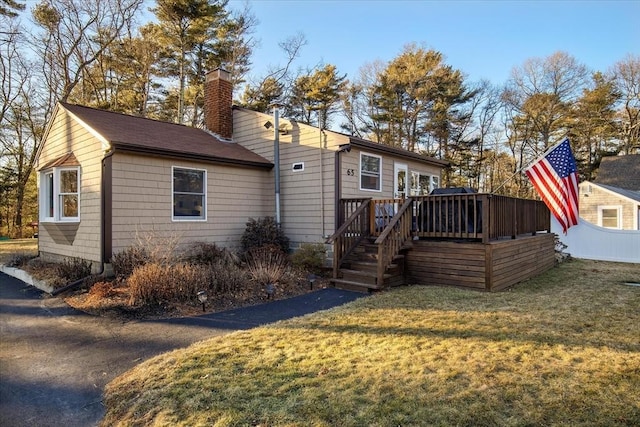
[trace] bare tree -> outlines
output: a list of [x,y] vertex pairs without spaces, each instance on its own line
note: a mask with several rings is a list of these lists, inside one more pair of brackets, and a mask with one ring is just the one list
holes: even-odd
[[247,108],[255,109],[266,113],[271,103],[275,101],[282,101],[291,91],[295,79],[290,72],[294,62],[299,56],[302,49],[307,43],[305,36],[301,32],[289,37],[278,44],[280,48],[284,53],[285,57],[284,65],[281,64],[269,66],[267,73],[251,83],[245,85],[241,100],[241,104]]
[[[37,4],[33,11],[33,18],[41,30],[34,41],[34,46],[42,61],[42,75],[52,96],[50,104],[60,101],[74,100],[74,91],[83,78],[89,66],[95,62],[111,44],[122,36],[124,32],[132,23],[134,17],[141,7],[143,0],[46,0]],[[82,102],[81,96],[77,100]]]
[[631,154],[635,152],[640,152],[640,56],[636,55],[628,55],[625,59],[616,63],[612,68],[610,74],[616,83],[617,89],[621,95],[621,105],[618,114],[621,124],[621,137],[623,141],[622,150],[625,154]]
[[531,128],[535,132],[536,146],[543,151],[555,142],[555,140],[561,138],[566,129],[566,120],[569,114],[568,104],[576,100],[581,94],[582,89],[588,81],[589,74],[585,66],[565,52],[557,52],[547,58],[534,58],[527,60],[522,66],[513,68],[503,96],[504,101],[517,113],[520,120],[526,120]]
[[2,104],[0,111],[0,166],[2,170],[2,207],[9,233],[22,238],[23,210],[28,185],[32,172],[39,139],[43,128],[43,124],[34,104],[36,98],[31,71],[32,66],[24,56],[25,41],[17,24],[9,21],[6,27],[9,31],[5,32],[8,36],[0,41],[0,79],[2,83],[2,89],[0,93]]

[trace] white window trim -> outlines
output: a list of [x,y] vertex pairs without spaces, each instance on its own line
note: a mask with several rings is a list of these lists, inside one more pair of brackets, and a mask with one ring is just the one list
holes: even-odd
[[[382,188],[383,186],[382,181],[383,169],[382,156],[377,155],[365,152],[360,152],[359,161],[359,187],[360,191],[378,192],[378,193],[382,192]],[[379,159],[379,189],[368,189],[362,187],[362,164],[363,166],[362,159],[363,155],[374,157]]]
[[[79,166],[63,166],[40,171],[40,176],[41,186],[39,195],[40,197],[40,222],[54,222],[75,223],[80,222],[81,198],[81,171]],[[66,194],[77,194],[77,216],[73,217],[66,217],[62,215],[62,207],[60,202],[61,198],[60,185],[60,174],[65,171],[77,171],[77,182],[76,184],[78,192],[74,193],[63,193]],[[52,174],[53,180],[52,196],[53,202],[53,216],[48,215],[48,204],[50,197],[47,178],[48,174]]]
[[[411,197],[416,196],[420,194],[420,177],[421,173],[418,171],[414,170],[410,170],[409,173],[409,183],[408,187],[409,187],[408,193],[409,193]],[[416,186],[414,187],[413,188],[414,179],[414,177],[416,182]]]
[[[435,180],[438,180],[438,185],[440,177],[436,175],[432,175],[431,173],[424,173],[417,170],[411,170],[409,175],[418,174],[418,184],[417,188],[411,188],[410,191],[416,190],[419,195],[424,191],[424,195],[428,195],[434,188],[440,188],[435,186]],[[419,184],[423,178],[428,178],[428,183],[426,188]]]
[[[440,176],[432,175],[430,175],[430,186],[429,193],[435,189],[438,188],[440,188]],[[436,182],[435,182],[437,179],[437,185]]]
[[[208,211],[207,207],[208,203],[208,199],[207,182],[208,178],[207,170],[203,169],[186,166],[172,166],[171,173],[171,198],[170,202],[171,216],[173,222],[206,222],[208,217]],[[199,171],[203,172],[203,197],[204,195],[203,206],[204,213],[203,217],[189,217],[175,216],[174,213],[174,174],[176,169]]]
[[[601,227],[611,229],[622,229],[622,205],[598,205],[598,225]],[[617,219],[618,227],[603,227],[603,209],[613,209],[617,210]]]

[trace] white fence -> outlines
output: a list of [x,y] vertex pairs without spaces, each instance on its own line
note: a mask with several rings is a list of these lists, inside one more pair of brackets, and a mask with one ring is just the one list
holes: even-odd
[[595,260],[640,263],[640,231],[630,230],[613,230],[597,226],[585,221],[580,217],[579,224],[568,229],[566,236],[562,232],[562,228],[555,218],[551,215],[551,232],[557,234],[561,242],[568,246],[564,251],[576,258],[582,258]]

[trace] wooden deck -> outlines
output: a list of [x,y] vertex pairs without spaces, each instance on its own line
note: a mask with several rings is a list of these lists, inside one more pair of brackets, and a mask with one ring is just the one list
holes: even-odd
[[554,265],[555,236],[550,233],[550,214],[543,202],[486,194],[456,194],[451,195],[423,196],[400,200],[347,199],[342,201],[340,208],[341,225],[329,241],[334,244],[333,283],[338,286],[371,291],[404,284],[447,285],[490,291],[499,291],[543,272]]
[[524,235],[513,239],[494,240],[487,243],[422,240],[413,242],[413,247],[406,255],[406,283],[412,284],[453,286],[488,291],[499,291],[535,276],[553,267],[555,263],[554,246],[555,246],[554,235],[546,233],[533,236]]

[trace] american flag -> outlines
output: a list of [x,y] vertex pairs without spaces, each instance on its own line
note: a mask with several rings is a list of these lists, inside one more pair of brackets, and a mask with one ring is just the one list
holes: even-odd
[[544,155],[524,171],[536,189],[541,198],[561,225],[565,234],[568,228],[578,224],[579,209],[578,204],[578,183],[576,163],[567,138]]

